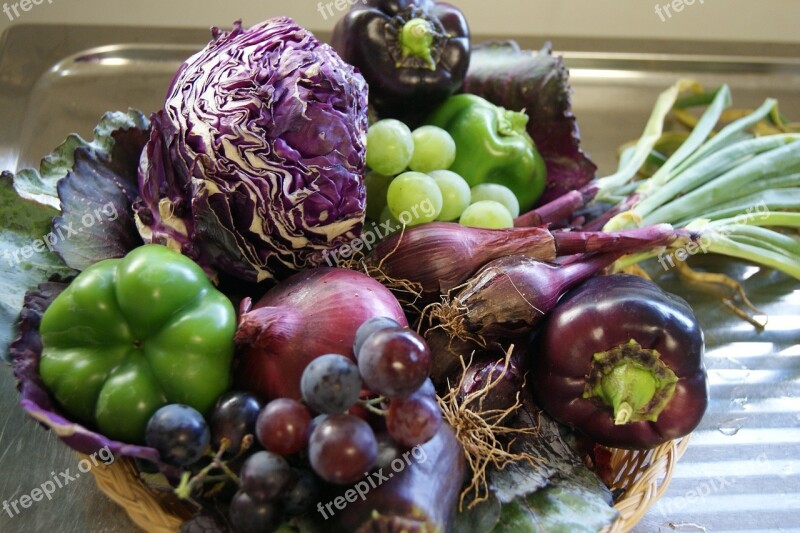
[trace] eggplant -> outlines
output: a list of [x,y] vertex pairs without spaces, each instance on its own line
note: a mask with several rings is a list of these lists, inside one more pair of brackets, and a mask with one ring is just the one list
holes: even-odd
[[448,425],[444,423],[433,439],[407,452],[408,460],[400,458],[393,461],[391,466],[370,474],[369,478],[375,482],[375,489],[362,480],[365,497],[348,504],[339,517],[339,524],[343,531],[364,533],[369,532],[398,532],[418,533],[445,532],[455,517],[459,497],[467,472],[466,461],[463,448]]
[[618,274],[592,278],[567,293],[543,324],[530,349],[533,394],[540,406],[557,420],[575,429],[604,446],[631,449],[647,449],[688,434],[700,423],[708,404],[708,381],[703,361],[704,343],[703,332],[691,308],[684,299],[665,292],[653,282],[636,276]]

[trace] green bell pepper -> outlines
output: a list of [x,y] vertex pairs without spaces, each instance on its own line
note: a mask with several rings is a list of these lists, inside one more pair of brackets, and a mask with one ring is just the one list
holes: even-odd
[[130,443],[142,443],[147,421],[157,409],[168,403],[183,403],[205,413],[229,386],[236,318],[232,303],[213,286],[202,269],[187,257],[160,245],[145,245],[132,251],[124,258],[101,261],[84,270],[45,311],[40,326],[43,349],[39,371],[45,385],[67,414],[82,422],[92,424],[107,437]]
[[454,139],[456,146],[456,158],[450,170],[460,175],[472,186],[487,182],[505,185],[516,194],[522,212],[530,209],[543,192],[546,184],[546,169],[544,160],[538,152],[532,139],[526,131],[528,116],[522,112],[511,111],[495,105],[479,96],[470,94],[459,94],[449,98],[428,118],[427,123],[447,130]]

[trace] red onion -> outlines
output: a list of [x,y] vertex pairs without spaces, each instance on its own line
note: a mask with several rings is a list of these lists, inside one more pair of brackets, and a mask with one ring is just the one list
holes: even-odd
[[563,224],[569,220],[575,211],[582,208],[594,199],[599,189],[596,185],[590,184],[579,190],[573,190],[547,203],[519,216],[514,219],[514,227],[527,227],[544,225],[548,225],[552,228]]
[[279,397],[300,399],[300,378],[307,364],[318,356],[330,353],[338,353],[355,360],[352,350],[357,328],[369,318],[381,316],[388,317],[407,327],[407,320],[400,305],[390,291],[373,279],[360,272],[346,269],[322,267],[295,274],[270,290],[253,306],[250,297],[243,300],[240,309],[241,314],[236,335],[238,358],[235,374],[236,385],[257,394],[266,400]]
[[478,395],[478,399],[473,399],[468,405],[473,411],[488,417],[490,422],[498,422],[503,419],[498,417],[501,413],[511,410],[519,399],[519,395],[525,382],[527,351],[526,343],[516,344],[507,362],[505,355],[489,355],[473,360],[463,373],[457,398],[463,404],[470,396],[485,390],[485,393]]
[[387,282],[407,281],[417,285],[424,300],[446,292],[462,283],[487,262],[503,256],[519,254],[550,261],[556,257],[555,243],[552,234],[544,228],[479,229],[446,222],[434,222],[405,229],[382,241],[366,258],[368,268],[377,270],[377,277],[385,277]]
[[477,338],[482,340],[515,337],[528,333],[552,310],[561,296],[573,286],[587,279],[619,258],[623,253],[590,255],[586,259],[565,265],[555,265],[520,256],[510,256],[492,261],[483,268],[449,301],[433,310],[432,315],[442,321],[442,327],[455,336]]
[[435,222],[404,229],[383,241],[367,256],[365,263],[370,274],[391,286],[406,290],[410,283],[423,302],[430,301],[460,285],[484,265],[497,258],[516,255],[552,262],[558,255],[594,252],[617,252],[634,253],[670,243],[686,232],[676,231],[668,223],[613,232],[585,232],[551,231],[542,227],[498,229],[479,229],[446,222]]

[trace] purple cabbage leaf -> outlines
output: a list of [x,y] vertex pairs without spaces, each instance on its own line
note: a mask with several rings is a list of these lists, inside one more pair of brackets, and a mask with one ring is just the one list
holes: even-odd
[[53,220],[53,232],[63,237],[55,242],[54,249],[67,265],[77,270],[82,270],[101,260],[123,257],[131,250],[143,244],[135,224],[132,206],[138,195],[137,169],[139,158],[147,138],[147,131],[139,128],[116,130],[110,134],[114,141],[109,154],[80,147],[75,151],[73,167],[64,179],[58,182],[57,189],[62,208],[62,214]]

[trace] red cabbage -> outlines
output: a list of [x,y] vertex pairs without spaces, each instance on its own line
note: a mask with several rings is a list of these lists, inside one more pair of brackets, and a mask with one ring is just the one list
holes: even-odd
[[139,184],[141,199],[136,206],[140,232],[146,241],[167,244],[204,265],[248,281],[261,281],[318,265],[325,250],[333,249],[360,235],[365,207],[364,171],[367,119],[367,85],[358,71],[344,62],[329,45],[322,43],[287,17],[271,19],[245,30],[237,20],[231,32],[213,31],[213,41],[181,66],[169,90],[164,109],[153,116],[151,136],[140,163]]

